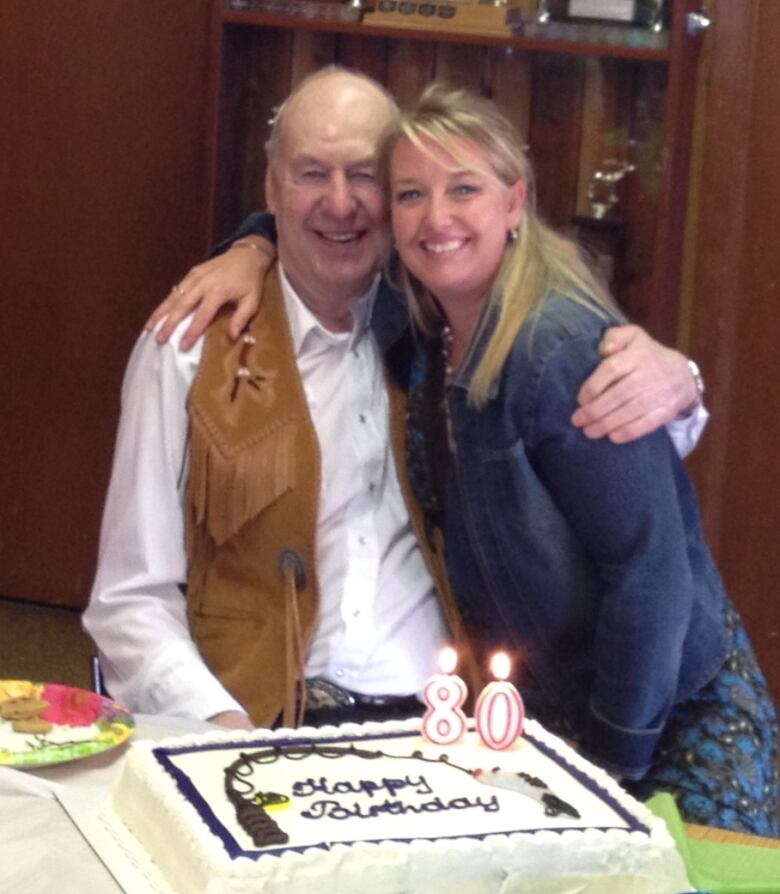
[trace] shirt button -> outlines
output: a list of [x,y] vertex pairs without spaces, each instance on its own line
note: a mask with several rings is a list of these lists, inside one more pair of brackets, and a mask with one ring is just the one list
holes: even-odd
[[353,619],[354,618],[359,618],[361,614],[361,609],[357,609],[352,612]]
[[365,423],[366,422],[366,418],[365,414],[361,413],[360,415],[359,413],[359,420],[361,423]]
[[362,535],[358,537],[358,543],[361,545],[366,545],[368,539],[364,536]]
[[376,484],[372,482],[369,485],[369,492],[372,493],[374,492],[376,488]]
[[335,671],[335,675],[340,678],[344,677],[346,671],[342,668],[340,668]]

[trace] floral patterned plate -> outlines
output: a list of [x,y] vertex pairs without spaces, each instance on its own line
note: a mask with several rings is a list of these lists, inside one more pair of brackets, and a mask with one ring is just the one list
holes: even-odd
[[92,692],[60,684],[42,683],[20,680],[0,680],[0,707],[10,699],[34,699],[48,704],[35,715],[51,724],[50,731],[43,733],[14,732],[11,720],[0,719],[0,766],[36,767],[59,763],[93,755],[118,746],[129,738],[134,728],[134,720],[130,712],[110,699]]

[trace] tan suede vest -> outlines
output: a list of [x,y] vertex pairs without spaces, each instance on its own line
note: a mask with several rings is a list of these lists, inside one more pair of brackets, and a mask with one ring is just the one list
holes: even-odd
[[[261,310],[236,344],[228,339],[226,315],[216,320],[207,333],[201,363],[189,397],[191,467],[186,502],[187,542],[190,564],[187,595],[192,636],[207,664],[248,712],[256,725],[268,726],[295,697],[295,686],[301,675],[303,657],[315,626],[319,601],[316,553],[320,461],[319,446],[299,376],[276,270],[267,279]],[[401,485],[415,530],[440,593],[446,618],[466,664],[469,660],[461,623],[445,581],[440,537],[427,535],[405,471],[405,399],[401,390],[389,383],[392,444]]]

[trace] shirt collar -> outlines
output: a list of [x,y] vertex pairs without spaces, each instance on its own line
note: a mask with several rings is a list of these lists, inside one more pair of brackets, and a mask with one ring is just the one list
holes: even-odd
[[367,292],[354,302],[352,310],[354,320],[351,332],[333,332],[324,327],[300,297],[290,283],[280,263],[279,268],[280,282],[291,333],[293,345],[296,356],[300,356],[307,348],[307,343],[313,337],[319,340],[325,339],[334,342],[348,342],[350,348],[356,347],[369,332],[375,299],[380,276],[377,274]]

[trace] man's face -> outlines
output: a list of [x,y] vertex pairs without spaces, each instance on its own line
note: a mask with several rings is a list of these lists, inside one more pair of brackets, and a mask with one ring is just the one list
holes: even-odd
[[269,165],[266,187],[269,206],[276,218],[279,258],[292,285],[305,301],[342,303],[358,298],[366,292],[385,259],[389,246],[386,200],[376,177],[376,152],[379,136],[392,115],[384,96],[362,80],[338,73],[314,81],[293,98],[282,122],[279,150]]

